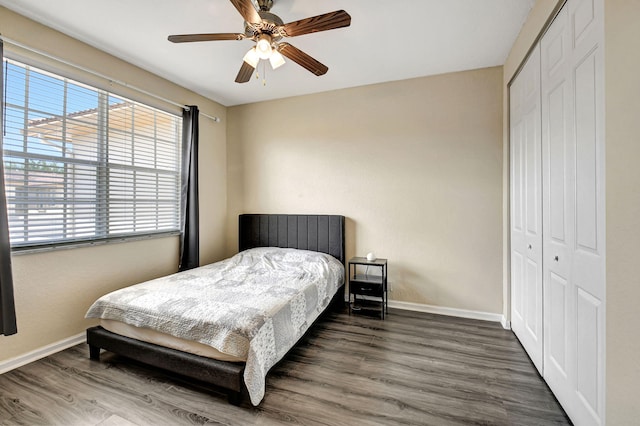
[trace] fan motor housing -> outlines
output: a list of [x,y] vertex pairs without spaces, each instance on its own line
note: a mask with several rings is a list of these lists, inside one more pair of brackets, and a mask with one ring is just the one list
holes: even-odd
[[267,34],[272,36],[273,41],[279,41],[282,37],[277,28],[284,24],[283,20],[278,16],[270,12],[261,10],[258,13],[262,19],[262,23],[251,23],[245,22],[245,35],[249,38],[254,38],[261,34]]

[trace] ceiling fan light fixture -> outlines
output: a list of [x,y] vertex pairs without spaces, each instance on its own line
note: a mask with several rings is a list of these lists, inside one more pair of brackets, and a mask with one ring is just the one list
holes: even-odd
[[273,50],[271,44],[272,41],[270,36],[266,34],[261,34],[258,39],[255,48],[258,55],[260,59],[268,59],[272,56]]
[[282,54],[276,50],[273,50],[273,51],[269,59],[272,69],[276,69],[285,64],[285,62],[284,58]]
[[253,47],[246,53],[243,59],[246,63],[250,65],[255,69],[260,59],[255,47]]
[[[278,16],[269,12],[275,0],[229,0],[244,20],[244,33],[206,33],[169,35],[168,40],[173,43],[231,40],[250,40],[255,43],[254,47],[244,55],[242,65],[235,79],[236,83],[246,83],[256,71],[261,61],[269,59],[272,68],[277,69],[285,63],[284,57],[292,61],[317,76],[325,75],[329,68],[301,50],[285,42],[280,42],[283,37],[293,37],[347,27],[351,25],[351,17],[345,10],[338,10],[286,23]],[[267,69],[263,67],[263,74]]]

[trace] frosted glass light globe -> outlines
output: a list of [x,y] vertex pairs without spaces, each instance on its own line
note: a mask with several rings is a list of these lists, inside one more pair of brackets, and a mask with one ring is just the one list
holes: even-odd
[[271,41],[269,35],[261,35],[256,44],[256,52],[261,59],[269,59],[272,53]]

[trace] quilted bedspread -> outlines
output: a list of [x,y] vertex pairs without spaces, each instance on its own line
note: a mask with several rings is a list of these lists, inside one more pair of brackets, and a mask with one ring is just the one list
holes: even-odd
[[177,337],[209,345],[223,353],[246,359],[244,379],[252,404],[258,405],[264,396],[266,375],[270,368],[284,356],[325,308],[344,281],[344,266],[330,255],[302,250],[274,248],[255,248],[240,253],[226,260],[153,280],[115,291],[100,298],[88,310],[86,317],[115,320],[139,327],[145,327]]

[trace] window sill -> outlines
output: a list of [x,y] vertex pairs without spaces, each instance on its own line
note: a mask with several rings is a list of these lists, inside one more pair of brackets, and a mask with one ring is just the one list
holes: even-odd
[[12,247],[12,256],[17,256],[36,253],[52,251],[72,249],[111,244],[115,244],[129,242],[133,241],[148,240],[159,238],[171,237],[180,235],[180,231],[168,231],[158,233],[139,235],[123,236],[101,239],[69,242],[28,246]]

